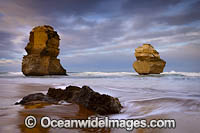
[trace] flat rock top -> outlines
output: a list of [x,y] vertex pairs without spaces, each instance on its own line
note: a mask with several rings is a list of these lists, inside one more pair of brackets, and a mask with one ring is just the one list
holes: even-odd
[[151,44],[143,44],[143,45],[138,47],[138,48],[135,49],[135,55],[138,60],[145,60],[146,59],[147,60],[152,58],[159,59],[160,59],[160,55],[159,54],[154,48]]
[[44,25],[42,26],[38,26],[32,29],[32,32],[41,31],[54,31],[53,27],[52,27],[48,25]]

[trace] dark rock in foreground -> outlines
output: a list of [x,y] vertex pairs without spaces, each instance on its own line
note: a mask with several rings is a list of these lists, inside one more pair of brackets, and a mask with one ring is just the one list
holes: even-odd
[[102,115],[119,113],[122,107],[118,99],[119,98],[114,98],[108,95],[102,94],[102,95],[97,92],[93,91],[90,87],[86,86],[83,86],[82,88],[74,86],[67,86],[65,90],[52,88],[49,88],[48,93],[45,95],[41,93],[30,94],[30,95],[24,97],[20,102],[16,103],[17,104],[27,105],[30,104],[41,102],[46,102],[52,104],[58,103],[59,101],[63,100],[70,103],[74,103],[82,105],[88,109],[93,111],[97,113]]
[[45,102],[50,103],[54,104],[52,103],[56,103],[58,102],[54,99],[48,96],[43,94],[44,93],[34,93],[36,94],[31,94],[24,97],[23,98],[20,102],[14,103],[17,104],[28,105],[38,103]]

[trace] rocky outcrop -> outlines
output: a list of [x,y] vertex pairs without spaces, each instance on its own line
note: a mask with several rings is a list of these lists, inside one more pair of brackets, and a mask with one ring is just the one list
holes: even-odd
[[135,56],[137,60],[133,63],[133,67],[137,73],[141,74],[139,75],[154,74],[158,74],[162,73],[166,63],[165,61],[161,59],[159,53],[155,50],[151,44],[143,44],[143,46],[141,46],[135,49]]
[[103,115],[119,113],[122,107],[118,99],[119,98],[114,98],[108,95],[102,94],[102,95],[97,92],[93,91],[90,87],[86,86],[83,86],[82,88],[75,86],[67,86],[65,90],[52,88],[49,88],[48,93],[45,95],[41,93],[30,94],[30,95],[24,97],[20,102],[16,103],[17,104],[27,105],[37,103],[46,102],[52,104],[58,103],[59,101],[63,100],[70,103],[75,103],[84,106],[84,107],[97,113]]
[[60,61],[57,57],[59,54],[59,40],[60,40],[59,36],[55,30],[50,26],[45,25],[43,26],[34,27],[30,33],[29,42],[25,48],[26,51],[28,55],[27,55],[23,57],[22,66],[22,71],[24,75],[29,76],[33,76],[52,75],[66,75],[66,70],[61,66]]

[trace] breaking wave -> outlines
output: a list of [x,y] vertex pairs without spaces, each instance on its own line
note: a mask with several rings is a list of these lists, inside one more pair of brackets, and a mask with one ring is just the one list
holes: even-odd
[[[81,77],[79,78],[104,78],[108,77],[112,78],[129,77],[135,77],[140,76],[142,75],[139,75],[135,72],[69,72],[67,77],[70,78],[70,77],[74,78],[78,77],[77,78]],[[144,75],[144,76],[148,77],[152,77],[173,76],[177,76],[194,77],[200,77],[200,72],[181,72],[171,71],[169,72],[164,72],[159,75],[154,74],[148,75]],[[22,72],[0,72],[0,77],[25,77]],[[44,77],[48,77],[59,78],[64,76],[41,76]],[[66,77],[65,75],[64,77]]]
[[200,72],[181,72],[172,71],[168,72],[164,72],[160,74],[169,75],[179,75],[191,77],[200,77]]

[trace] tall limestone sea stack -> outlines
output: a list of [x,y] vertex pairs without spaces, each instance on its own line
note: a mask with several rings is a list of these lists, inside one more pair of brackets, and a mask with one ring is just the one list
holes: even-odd
[[141,46],[135,49],[135,54],[137,61],[136,60],[133,64],[133,67],[137,73],[141,74],[139,75],[154,74],[158,74],[162,73],[166,63],[164,60],[160,59],[160,57],[159,53],[155,50],[151,44],[143,44],[143,46]]
[[60,40],[59,36],[55,30],[50,26],[46,25],[42,26],[38,26],[32,29],[32,31],[30,33],[29,42],[25,48],[25,50],[29,54],[23,57],[22,66],[22,71],[24,75],[29,76],[34,76],[53,75],[66,75],[66,70],[61,66],[60,61],[57,57],[59,54],[59,40]]

